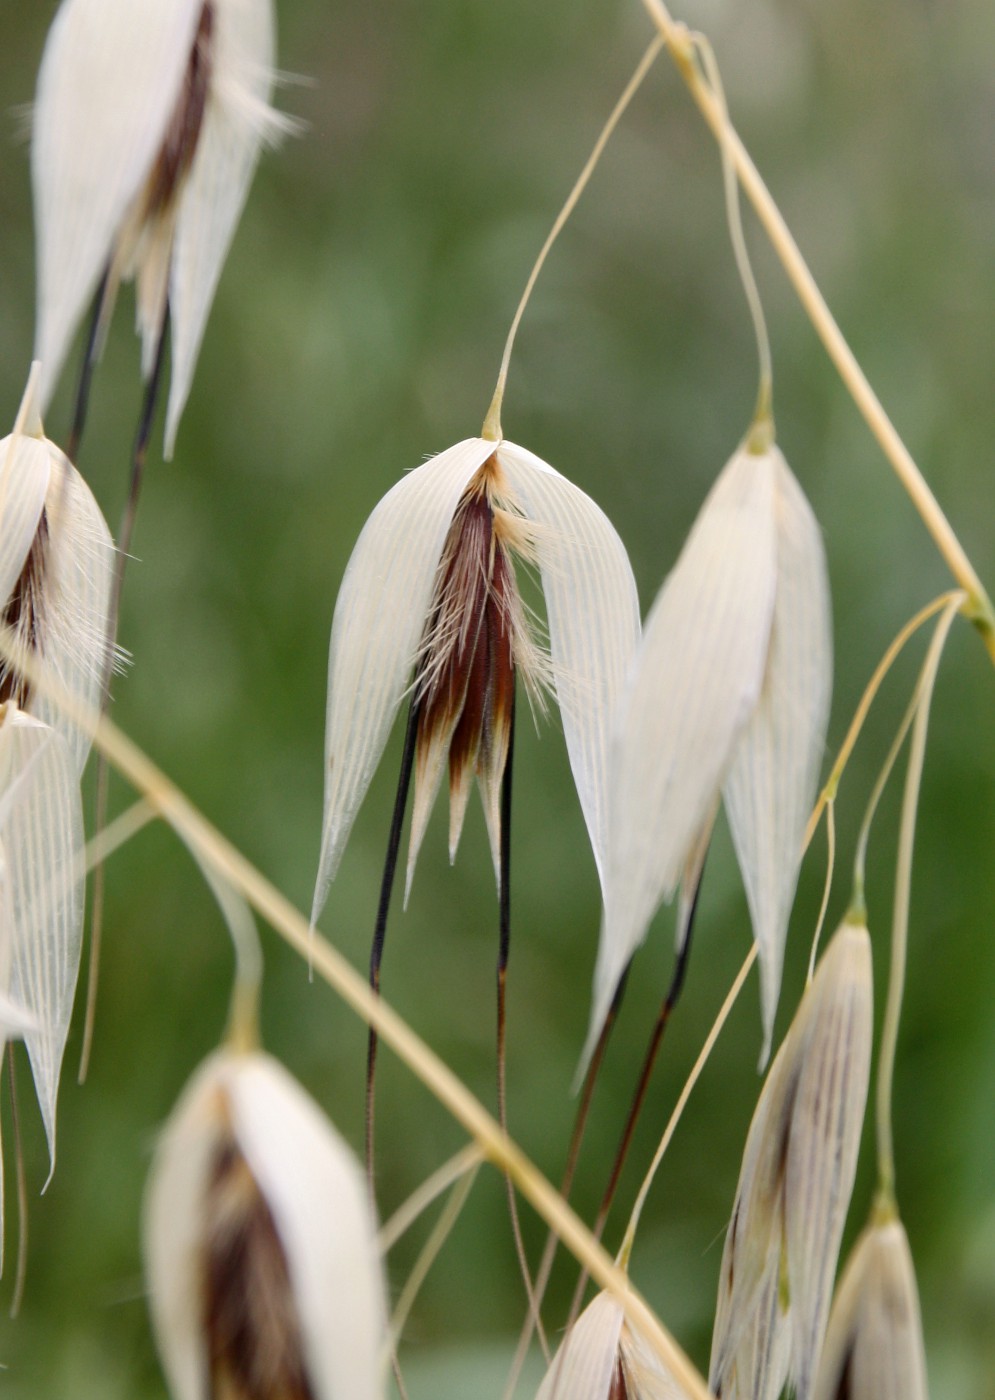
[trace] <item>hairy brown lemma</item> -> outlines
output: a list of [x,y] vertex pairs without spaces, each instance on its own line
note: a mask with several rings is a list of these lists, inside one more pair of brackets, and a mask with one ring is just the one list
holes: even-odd
[[233,1136],[226,1136],[218,1145],[205,1195],[204,1210],[206,1232],[203,1263],[203,1309],[212,1400],[314,1400],[303,1358],[300,1326],[291,1287],[286,1256],[270,1211],[248,1164]]
[[204,118],[213,67],[213,52],[215,40],[216,19],[213,0],[207,0],[202,9],[182,85],[161,147],[147,184],[143,202],[143,217],[150,218],[163,209],[172,199],[179,183],[192,164]]
[[442,764],[448,754],[450,798],[450,855],[456,854],[473,777],[479,780],[495,861],[500,838],[499,794],[509,750],[517,673],[521,674],[532,698],[540,700],[548,669],[547,659],[532,635],[515,576],[514,557],[533,560],[533,527],[517,510],[495,453],[473,475],[457,505],[439,563],[430,610],[419,650],[414,689],[418,713],[415,765],[415,798],[409,857],[409,880],[441,776]]
[[35,535],[12,593],[3,610],[0,626],[14,634],[9,648],[13,655],[0,657],[0,704],[12,701],[20,708],[27,708],[31,692],[30,682],[18,670],[15,658],[19,652],[33,653],[41,652],[44,623],[44,582],[48,558],[49,530],[47,514],[43,507]]

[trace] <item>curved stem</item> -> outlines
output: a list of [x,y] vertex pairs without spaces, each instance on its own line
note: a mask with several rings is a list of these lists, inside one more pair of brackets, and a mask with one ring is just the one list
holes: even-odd
[[690,1096],[735,1003],[757,956],[757,944],[753,943],[727,995],[681,1092],[636,1199],[616,1262],[621,1269],[626,1270],[643,1208],[657,1171],[668,1147]]
[[380,1229],[378,1242],[381,1253],[387,1254],[420,1216],[441,1195],[484,1160],[477,1145],[472,1142],[455,1154],[419,1186]]
[[866,919],[865,878],[867,849],[871,827],[885,788],[920,705],[922,680],[922,674],[917,682],[912,698],[907,707],[883,764],[874,783],[860,827],[855,850],[852,904],[855,913]]
[[[559,1192],[564,1201],[569,1201],[596,1085],[610,1035],[616,1021],[627,982],[628,972],[627,967],[620,980],[587,1069],[568,1147],[564,1169],[560,1182]],[[527,1355],[534,1329],[534,1313],[540,1312],[552,1270],[559,1242],[555,1231],[549,1230],[535,1281],[535,1308],[528,1311],[519,1338],[516,1350],[502,1396],[502,1400],[512,1400]]]
[[919,687],[919,697],[912,732],[909,758],[901,814],[892,926],[891,966],[878,1069],[877,1100],[877,1139],[880,1194],[886,1199],[893,1197],[895,1177],[892,1111],[892,1092],[898,1032],[903,998],[907,952],[911,874],[915,829],[930,709],[940,658],[957,610],[953,602],[939,620],[930,644]]
[[875,669],[863,694],[831,772],[817,800],[806,829],[804,845],[807,849],[823,811],[828,802],[834,800],[842,774],[849,760],[869,711],[884,679],[904,645],[925,622],[951,604],[954,599],[961,599],[963,594],[955,590],[939,596],[921,610],[901,628]]
[[827,867],[822,898],[812,941],[806,979],[806,986],[811,983],[814,974],[819,944],[824,926],[831,891],[835,865],[836,841],[835,812],[835,801],[831,799],[826,803],[827,825]]
[[772,423],[772,366],[769,336],[761,299],[745,241],[739,197],[739,186],[727,135],[730,128],[724,90],[713,49],[705,36],[695,33],[693,38],[722,114],[722,133],[719,140],[728,223],[735,259],[753,323],[757,346],[759,366],[759,383],[755,419],[756,424]]
[[454,1227],[476,1180],[480,1165],[479,1160],[453,1184],[450,1196],[408,1276],[394,1310],[389,1329],[390,1349],[396,1356],[396,1349],[417,1296],[432,1266]]
[[981,581],[933,493],[872,388],[829,309],[778,208],[731,123],[725,119],[719,102],[696,64],[694,44],[685,26],[676,24],[662,0],[643,0],[644,7],[661,35],[666,39],[671,56],[716,139],[727,148],[742,188],[750,200],[812,324],[857,407],[913,503],[958,584],[969,594],[969,615],[981,633],[990,656],[995,663],[995,611]]
[[[165,350],[170,318],[168,304],[157,344],[153,369],[146,388],[132,455],[128,494],[119,526],[116,563],[111,586],[106,645],[101,682],[102,708],[105,712],[111,704],[110,690],[114,669],[124,580],[139,503],[148,451],[165,363]],[[83,1037],[77,1081],[82,1084],[87,1076],[94,1035],[104,912],[104,865],[99,863],[94,867],[91,897],[91,927]],[[100,756],[97,765],[95,784],[95,828],[98,832],[105,826],[109,799],[109,771],[106,761]]]
[[180,837],[201,873],[215,899],[230,934],[235,958],[235,972],[230,1002],[226,1045],[237,1052],[249,1052],[259,1048],[259,1014],[263,969],[263,960],[260,939],[250,910],[244,898],[224,875],[205,860],[199,848],[180,833]]
[[497,443],[502,439],[501,411],[512,350],[521,320],[547,256],[583,193],[611,136],[652,65],[664,46],[664,39],[658,36],[648,47],[626,87],[601,131],[591,153],[550,231],[533,266],[512,322],[505,345],[494,395],[486,416],[481,436]]

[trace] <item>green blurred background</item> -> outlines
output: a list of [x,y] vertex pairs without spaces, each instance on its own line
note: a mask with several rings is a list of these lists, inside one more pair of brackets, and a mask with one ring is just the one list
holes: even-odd
[[[450,0],[342,5],[280,0],[280,68],[298,76],[278,97],[307,129],[263,161],[219,291],[173,463],[153,453],[129,570],[121,637],[135,664],[117,684],[116,719],[301,908],[309,908],[319,843],[327,642],[336,591],[353,542],[373,505],[406,468],[481,427],[509,320],[536,250],[650,34],[637,0]],[[995,583],[993,332],[995,11],[988,0],[697,1],[682,15],[713,37],[734,117],[850,340],[989,586]],[[728,246],[716,149],[665,57],[646,83],[539,282],[512,364],[504,430],[588,489],[614,520],[629,548],[645,609],[652,600],[712,480],[745,429],[756,386],[753,337]],[[32,1198],[30,1271],[21,1319],[0,1321],[0,1392],[17,1400],[148,1400],[165,1395],[142,1301],[140,1199],[155,1132],[224,1024],[232,958],[223,926],[195,868],[169,832],[145,831],[109,863],[106,947],[91,1080],[78,1088],[79,1017],[71,1034],[61,1097],[59,1167],[46,1196],[44,1147],[23,1062],[20,1077]],[[898,1191],[920,1277],[934,1400],[995,1397],[995,675],[977,638],[962,624],[952,634],[936,694],[916,851],[908,989],[897,1074]],[[835,752],[873,665],[905,618],[949,583],[943,564],[835,376],[752,218],[747,220],[773,340],[778,436],[824,527],[834,590],[837,674],[828,748]],[[513,846],[515,915],[510,974],[509,1083],[511,1128],[546,1173],[559,1175],[573,1107],[568,1091],[585,1028],[599,914],[596,879],[555,718],[538,731],[520,725]],[[689,1107],[658,1180],[633,1259],[634,1277],[701,1366],[706,1363],[721,1243],[758,1085],[758,991],[751,981]],[[408,914],[393,911],[384,963],[384,992],[484,1099],[492,1103],[496,900],[477,802],[454,870],[446,862],[443,810],[426,839]],[[484,1173],[412,1316],[403,1360],[413,1400],[499,1395],[523,1308],[500,1181]],[[24,120],[53,4],[6,0],[0,54],[0,423],[13,424],[33,340],[33,247]],[[749,941],[744,899],[724,828],[708,870],[687,989],[657,1072],[607,1241],[615,1244],[644,1165]],[[268,931],[264,1038],[359,1145],[365,1029]],[[595,1106],[576,1201],[592,1214],[671,959],[672,912],[663,911],[642,954]],[[139,402],[138,353],[125,294],[97,380],[80,464],[115,527]],[[403,1066],[385,1054],[380,1077],[380,1190],[387,1213],[463,1139]],[[321,927],[358,967],[366,962],[396,774],[396,734],[360,815]],[[839,796],[840,860],[829,921],[845,910],[855,827],[909,694],[923,641],[897,667],[870,719]],[[879,1004],[886,975],[898,790],[891,787],[873,833],[868,890]],[[804,869],[789,945],[779,1028],[796,1004],[825,868],[821,834]],[[390,1260],[395,1295],[428,1229],[424,1220]],[[864,1220],[873,1184],[866,1140],[849,1234]],[[556,1273],[548,1317],[558,1327],[575,1277],[565,1265]],[[51,437],[65,437],[72,369],[48,417]],[[525,1216],[534,1256],[543,1231]]]

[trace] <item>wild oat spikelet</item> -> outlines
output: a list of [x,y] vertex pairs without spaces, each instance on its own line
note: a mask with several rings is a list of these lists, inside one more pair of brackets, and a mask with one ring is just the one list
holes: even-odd
[[855,1173],[869,1077],[872,1030],[872,966],[867,928],[846,921],[830,941],[768,1074],[749,1132],[732,1216],[723,1252],[710,1367],[710,1386],[722,1400],[776,1400],[789,1377],[799,1400],[809,1400],[828,1316],[834,1273]]
[[85,305],[106,273],[100,319],[105,330],[120,280],[136,279],[138,327],[143,341],[143,374],[150,377],[169,305],[173,364],[166,424],[166,457],[171,455],[213,297],[263,143],[288,125],[269,108],[274,46],[272,0],[142,0],[141,5],[114,0],[63,0],[49,33],[39,74],[33,124],[32,163],[38,246],[38,314],[36,356],[44,365],[40,397],[44,412]]
[[159,1143],[146,1194],[144,1244],[151,1308],[161,1359],[176,1400],[383,1400],[382,1353],[386,1333],[384,1293],[374,1224],[359,1164],[316,1105],[278,1063],[265,1054],[223,1051],[206,1061],[188,1086]]
[[814,1391],[814,1400],[929,1400],[920,1308],[914,1268],[905,1229],[897,1218],[870,1223],[859,1239],[845,1268],[833,1306]]
[[[500,822],[499,795],[507,753],[511,698],[518,673],[535,697],[546,683],[556,694],[572,770],[599,872],[604,875],[609,732],[612,712],[639,634],[638,599],[624,545],[602,511],[587,495],[539,458],[510,442],[474,438],[455,445],[408,474],[378,503],[357,541],[337,598],[330,642],[323,834],[312,921],[319,917],[344,847],[401,702],[410,691],[418,708],[416,786],[408,869],[409,889],[418,849],[447,759],[450,783],[450,855],[454,857],[473,775],[479,780],[496,873],[499,869]],[[538,565],[545,599],[549,639],[548,658],[533,638],[515,578],[514,561]]]
[[[0,441],[0,625],[8,630],[8,654],[0,656],[0,703],[10,702],[47,723],[67,740],[78,775],[82,773],[91,745],[91,737],[59,703],[59,693],[91,712],[99,709],[108,641],[108,618],[115,553],[113,542],[100,508],[79,472],[57,446],[45,436],[39,412],[40,364],[32,368],[13,434]],[[54,685],[55,695],[39,690],[18,665],[19,657],[42,669]]]
[[686,1400],[686,1392],[669,1373],[654,1352],[628,1324],[618,1300],[605,1291],[596,1296],[572,1326],[552,1362],[535,1400]]
[[759,954],[764,1045],[760,1061],[767,1062],[780,985],[784,942],[800,864],[804,829],[815,792],[829,708],[832,654],[828,577],[820,530],[803,493],[769,434],[758,427],[721,472],[652,608],[616,718],[609,793],[608,851],[605,905],[585,1061],[593,1049],[622,975],[662,900],[671,898],[684,878],[688,864],[705,846],[722,793],[744,879]]

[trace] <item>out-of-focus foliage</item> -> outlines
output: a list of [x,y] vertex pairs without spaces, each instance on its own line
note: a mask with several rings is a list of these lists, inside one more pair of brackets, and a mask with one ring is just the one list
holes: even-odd
[[[263,162],[219,292],[173,464],[152,455],[128,576],[121,634],[135,665],[116,685],[116,718],[298,905],[309,906],[319,847],[327,642],[337,585],[355,537],[376,501],[407,467],[481,427],[512,309],[542,238],[650,33],[636,0],[425,0],[418,5],[280,0],[280,66],[305,78],[280,94],[308,130]],[[993,336],[995,13],[987,0],[827,0],[697,1],[683,16],[713,37],[734,117],[851,341],[989,586],[995,579]],[[756,386],[752,334],[728,247],[716,149],[666,58],[659,60],[540,280],[513,362],[503,426],[597,498],[623,535],[647,607],[712,481],[745,429]],[[191,862],[168,831],[150,828],[109,863],[106,951],[90,1082],[73,1084],[78,1015],[62,1088],[59,1168],[44,1199],[45,1147],[19,1060],[32,1203],[30,1268],[22,1318],[0,1326],[4,1394],[14,1400],[162,1400],[139,1275],[138,1208],[152,1142],[194,1065],[218,1042],[232,963],[224,927]],[[934,1400],[992,1397],[995,1197],[995,860],[995,675],[964,624],[954,630],[937,689],[914,870],[910,963],[896,1097],[899,1199],[919,1273]],[[836,749],[874,663],[905,618],[949,583],[942,563],[834,374],[751,218],[747,221],[772,330],[778,436],[823,526],[834,591],[837,668],[829,746]],[[559,1175],[572,1111],[569,1087],[586,1024],[599,915],[596,878],[558,729],[522,724],[517,761],[509,1037],[510,1126],[548,1174]],[[665,1163],[633,1257],[633,1275],[701,1365],[706,1363],[721,1245],[758,1084],[759,1019],[751,985],[718,1047]],[[485,1099],[492,1101],[496,908],[483,824],[474,805],[457,867],[447,867],[444,812],[431,824],[407,915],[394,908],[384,962],[384,991]],[[499,1180],[484,1172],[410,1322],[406,1367],[413,1398],[498,1394],[523,1307]],[[608,1236],[610,1244],[684,1077],[749,942],[745,902],[724,826],[707,872],[686,994],[671,1028]],[[359,1144],[365,1031],[276,939],[266,938],[265,1040]],[[19,111],[5,120],[0,180],[0,425],[8,431],[25,381],[33,336],[33,256],[26,144]],[[663,912],[643,953],[597,1099],[576,1200],[592,1213],[671,958],[672,913]],[[389,1210],[460,1142],[460,1134],[388,1054],[379,1082],[379,1188]],[[114,527],[139,406],[138,349],[123,315],[113,325],[79,462]],[[361,813],[321,926],[358,966],[366,962],[393,793],[389,752]],[[915,676],[910,655],[889,682],[839,792],[840,870],[828,917],[844,910],[854,830]],[[29,102],[52,5],[13,0],[2,18],[0,103],[7,113]],[[886,978],[897,795],[890,791],[875,825],[867,887],[879,1012]],[[778,1035],[798,998],[825,865],[821,833],[805,865],[789,939]],[[872,1185],[866,1140],[848,1239],[862,1224]],[[390,1260],[395,1292],[427,1227],[423,1222]],[[72,401],[68,373],[46,427],[64,440]],[[549,1318],[562,1318],[574,1273],[557,1271]],[[533,1254],[543,1232],[525,1220]]]

